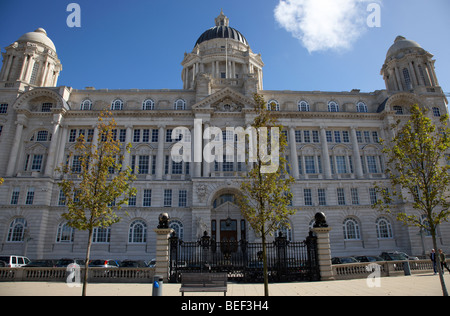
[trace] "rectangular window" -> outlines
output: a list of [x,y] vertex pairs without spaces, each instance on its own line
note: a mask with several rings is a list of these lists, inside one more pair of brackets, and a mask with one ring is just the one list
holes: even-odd
[[65,206],[66,204],[66,197],[63,191],[64,190],[60,190],[58,200],[58,206]]
[[53,104],[51,103],[43,103],[42,106],[42,111],[40,112],[51,112],[51,110],[53,106]]
[[122,144],[123,143],[126,141],[126,129],[120,129],[119,138],[119,140]]
[[312,200],[312,194],[311,189],[304,189],[304,198],[305,206],[311,206],[313,205]]
[[145,189],[144,191],[143,202],[143,206],[146,207],[151,207],[152,195],[152,190],[150,189]]
[[331,143],[333,142],[332,133],[331,131],[326,131],[326,136],[327,142]]
[[364,140],[366,143],[370,143],[371,142],[370,133],[369,131],[364,131]]
[[183,162],[177,162],[173,160],[172,161],[172,174],[175,175],[180,175],[182,174],[183,166]]
[[305,156],[305,168],[306,174],[316,174],[315,161],[314,156]]
[[164,191],[164,207],[171,207],[172,205],[172,191],[171,189],[167,189],[165,190]]
[[320,143],[319,132],[317,131],[312,131],[313,138],[313,142],[316,143]]
[[70,131],[69,138],[69,142],[74,143],[72,142],[76,142],[77,136],[77,130],[75,129],[71,129]]
[[18,187],[14,188],[14,189],[12,193],[10,204],[13,205],[17,205],[18,203],[19,198],[20,194],[20,189],[21,188]]
[[295,138],[297,143],[301,143],[302,141],[302,132],[297,130],[296,132],[295,130]]
[[139,160],[138,171],[139,174],[149,174],[149,156],[139,156]]
[[352,201],[352,205],[359,205],[359,200],[358,189],[356,188],[351,188],[351,195]]
[[150,140],[150,130],[148,129],[143,129],[142,138],[142,142],[144,143],[148,143]]
[[337,189],[338,205],[346,205],[345,196],[345,192],[343,188],[339,188]]
[[43,159],[43,155],[33,155],[33,159],[32,164],[31,171],[41,171],[42,163]]
[[159,134],[159,130],[157,129],[153,129],[152,132],[152,137],[151,142],[154,143],[158,143]]
[[311,143],[310,131],[304,131],[304,142],[307,143]]
[[343,142],[345,143],[349,143],[350,141],[349,136],[349,132],[347,131],[343,131],[342,134]]
[[337,170],[338,174],[344,174],[348,173],[345,156],[335,156],[336,160]]
[[318,189],[318,197],[319,205],[321,206],[325,206],[327,205],[326,201],[326,198],[325,189]]
[[72,168],[72,172],[75,173],[81,173],[81,156],[75,155],[74,157],[73,155]]
[[341,132],[339,131],[334,131],[335,142],[337,143],[341,143]]
[[136,129],[134,130],[133,141],[135,143],[139,143],[140,141],[141,130],[140,129]]
[[168,129],[167,131],[166,129],[166,143],[170,143],[174,142],[172,140],[172,131],[173,131],[172,129]]
[[25,204],[28,205],[33,205],[35,191],[34,193],[34,187],[33,189],[32,187],[28,189],[26,200]]
[[179,193],[179,207],[186,207],[187,205],[187,191],[185,190],[180,190]]
[[367,165],[369,173],[378,173],[378,170],[376,162],[376,156],[367,156]]
[[0,104],[0,114],[6,114],[8,109],[8,104]]
[[378,201],[377,193],[375,188],[371,188],[369,189],[370,203],[373,205],[377,203]]
[[128,205],[129,207],[133,207],[136,206],[136,196],[130,196],[128,201]]

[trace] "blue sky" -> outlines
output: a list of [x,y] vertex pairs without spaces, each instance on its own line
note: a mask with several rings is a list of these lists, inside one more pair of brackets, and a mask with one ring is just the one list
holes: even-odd
[[[337,2],[351,2],[365,9],[347,14],[342,5],[319,7],[317,14],[327,13],[326,18],[311,19],[308,32],[312,34],[319,28],[331,27],[331,38],[337,41],[337,46],[311,51],[311,44],[298,39],[307,34],[295,34],[289,31],[289,21],[279,21],[274,12],[282,0],[193,0],[189,1],[173,0],[158,1],[152,0],[143,1],[137,0],[120,1],[114,0],[51,0],[33,1],[0,1],[0,44],[2,50],[27,32],[43,27],[55,44],[63,69],[58,84],[80,89],[90,86],[113,89],[182,89],[181,64],[185,52],[191,52],[198,37],[206,30],[214,25],[214,18],[219,15],[221,7],[230,20],[230,25],[243,33],[255,53],[261,53],[264,63],[264,90],[333,91],[349,91],[353,89],[369,92],[386,88],[380,72],[387,51],[398,34],[414,40],[435,56],[438,81],[445,91],[450,92],[450,43],[449,39],[450,21],[450,1],[446,0],[331,0]],[[364,8],[373,1],[381,4],[381,28],[369,28],[357,21],[364,21],[370,13]],[[81,28],[69,28],[65,22],[70,13],[65,10],[71,1],[78,3],[81,8]],[[288,9],[296,9],[318,0],[287,0]],[[351,28],[335,33],[343,24],[333,25],[335,20],[349,22]],[[345,40],[345,36],[353,31],[357,33],[346,47],[339,47]]]

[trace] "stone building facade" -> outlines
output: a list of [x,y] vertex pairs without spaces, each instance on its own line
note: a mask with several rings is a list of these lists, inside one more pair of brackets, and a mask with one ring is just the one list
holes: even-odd
[[[155,254],[155,230],[160,212],[168,212],[172,219],[171,225],[183,240],[194,240],[207,230],[215,240],[256,240],[255,236],[244,219],[233,198],[238,195],[240,182],[247,169],[246,164],[226,156],[223,162],[176,162],[171,159],[171,150],[175,143],[171,136],[176,127],[185,127],[192,131],[193,143],[200,141],[203,148],[207,143],[201,136],[203,130],[210,126],[221,127],[226,146],[233,146],[234,135],[226,132],[226,127],[246,127],[253,121],[252,106],[254,93],[260,93],[278,117],[288,138],[287,156],[290,174],[297,180],[292,186],[293,198],[292,205],[301,210],[290,219],[291,229],[284,231],[290,240],[302,241],[307,235],[316,212],[324,212],[332,229],[330,234],[332,255],[377,255],[384,251],[398,250],[419,255],[431,249],[431,238],[424,232],[401,225],[391,216],[379,213],[370,206],[377,199],[373,184],[387,182],[384,174],[385,162],[378,139],[390,137],[389,125],[408,116],[410,104],[418,103],[429,108],[434,120],[448,113],[447,102],[436,77],[433,56],[415,42],[399,36],[388,51],[381,73],[386,83],[386,89],[372,92],[269,91],[263,89],[263,62],[260,54],[253,53],[245,37],[229,25],[229,20],[222,12],[215,20],[215,25],[200,36],[191,53],[185,54],[182,64],[182,89],[176,90],[78,90],[56,84],[62,67],[55,46],[43,29],[27,33],[5,49],[0,77],[0,175],[6,181],[0,188],[0,254],[24,254],[31,258],[84,257],[87,233],[72,230],[61,217],[65,207],[58,185],[60,177],[54,170],[63,163],[81,133],[94,142],[97,134],[96,125],[99,112],[105,108],[111,109],[118,125],[117,136],[122,142],[132,144],[131,152],[125,155],[123,164],[136,170],[137,197],[119,212],[122,220],[111,227],[95,231],[91,258],[136,259],[151,260]],[[439,229],[439,246],[449,252],[450,226],[444,223]],[[395,201],[399,210],[411,209],[409,201]],[[76,169],[76,158],[67,162]]]

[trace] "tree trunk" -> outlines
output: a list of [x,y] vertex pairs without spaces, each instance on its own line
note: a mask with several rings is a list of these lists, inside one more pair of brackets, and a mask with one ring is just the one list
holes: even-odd
[[87,287],[88,279],[89,264],[92,241],[93,229],[91,229],[93,228],[89,229],[89,237],[87,249],[86,253],[85,264],[85,271],[83,283],[82,296],[86,296]]
[[431,231],[432,234],[433,246],[435,250],[435,258],[438,271],[443,294],[443,296],[449,296],[448,293],[445,282],[442,267],[440,261],[440,255],[437,246],[436,233],[436,229],[434,226]]
[[263,266],[264,286],[264,296],[269,296],[268,274],[267,258],[266,243],[266,237],[264,231],[264,227],[261,232],[263,248]]

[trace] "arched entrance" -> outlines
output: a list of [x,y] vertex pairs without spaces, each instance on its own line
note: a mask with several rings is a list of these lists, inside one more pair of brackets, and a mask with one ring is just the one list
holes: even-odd
[[227,190],[222,190],[216,193],[212,201],[211,222],[211,236],[212,240],[223,242],[225,241],[230,242],[234,242],[242,240],[247,240],[247,225],[238,205],[237,198],[241,193],[236,189],[225,189]]

